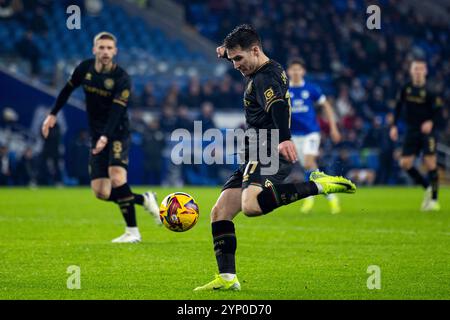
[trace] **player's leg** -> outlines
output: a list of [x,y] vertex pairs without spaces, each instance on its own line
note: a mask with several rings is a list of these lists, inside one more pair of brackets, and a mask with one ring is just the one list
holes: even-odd
[[[304,181],[309,181],[309,176],[313,170],[311,170],[312,165],[310,164],[311,156],[309,147],[307,147],[308,143],[308,135],[304,136],[293,136],[292,139],[297,151],[300,164],[304,170]],[[303,213],[308,213],[312,210],[314,203],[314,197],[311,196],[304,199],[300,211]]]
[[212,232],[214,247],[219,273],[214,280],[203,286],[195,288],[194,291],[215,290],[240,290],[240,285],[236,275],[235,258],[237,243],[234,225],[232,221],[237,214],[241,211],[241,185],[223,190],[211,212],[211,216]]
[[[261,175],[261,165],[256,161],[250,161],[246,167],[243,180],[242,209],[245,215],[251,217],[266,214],[281,206],[286,205],[304,198],[320,194],[341,193],[354,193],[356,189],[355,185],[350,181],[342,177],[336,177],[330,176],[318,171],[313,172],[310,177],[310,181],[298,183],[290,183],[284,184],[278,182],[287,177],[289,166],[285,161],[280,161],[280,169],[277,174],[266,178]],[[264,186],[260,183],[264,180]]]
[[117,196],[115,202],[117,203],[121,211],[126,224],[126,230],[123,235],[113,240],[114,243],[126,243],[141,242],[141,236],[137,224],[134,200],[134,196],[127,182],[127,173],[126,169],[120,166],[110,166],[108,169],[109,177],[111,182],[112,192]]
[[[109,177],[113,180],[111,174],[115,174],[117,171],[117,176],[119,180],[117,185],[112,180],[112,187],[109,199],[118,203],[119,199],[123,196],[125,188],[132,194],[134,204],[142,205],[146,211],[150,213],[157,225],[162,225],[159,216],[159,207],[156,198],[156,193],[149,191],[141,195],[132,192],[130,187],[127,182],[126,176],[128,167],[128,153],[130,140],[128,136],[121,139],[115,139],[110,143],[108,157],[109,169]],[[125,170],[120,170],[121,167]]]
[[[117,195],[116,190],[112,188],[111,183],[109,176],[104,178],[98,178],[91,181],[91,188],[97,198],[101,200],[113,202],[117,202]],[[144,199],[143,201],[144,195],[136,194],[133,193],[135,199],[134,204],[143,205]]]
[[[119,166],[117,170],[111,170],[108,166],[108,150],[104,150],[98,154],[90,156],[89,171],[91,179],[91,187],[96,197],[99,199],[107,201],[115,201],[121,208],[122,206],[121,202],[126,198],[133,199],[133,196],[128,194],[124,188],[117,188],[117,186],[124,184],[124,180],[126,183],[126,170]],[[112,241],[114,242],[140,242],[140,235],[136,225],[136,219],[134,209],[134,201],[131,209],[127,210],[122,210],[123,217],[127,225],[126,233],[122,236]],[[116,195],[114,199],[111,199],[111,193]]]
[[421,185],[423,188],[428,189],[429,185],[428,181],[423,176],[414,166],[415,156],[419,154],[422,148],[423,142],[423,136],[421,133],[413,132],[406,132],[405,139],[403,145],[402,151],[402,155],[400,159],[400,166],[403,170],[407,172],[415,184]]
[[405,155],[407,156],[402,156],[400,159],[400,167],[405,171],[406,171],[415,184],[420,185],[426,189],[429,185],[426,179],[425,178],[418,170],[414,165],[415,157],[414,155]]
[[[308,181],[311,173],[318,170],[318,166],[317,161],[318,149],[316,153],[309,153],[311,154],[306,153],[304,156],[305,180]],[[327,194],[325,196],[329,203],[330,209],[332,214],[340,213],[341,209],[340,206],[339,199],[336,194]],[[314,197],[312,196],[305,199],[301,211],[304,213],[308,213],[312,208]],[[313,202],[310,205],[309,202]]]
[[104,178],[98,178],[91,180],[91,189],[96,197],[98,199],[106,201],[109,201],[109,199],[111,191],[111,182],[108,176]]
[[408,155],[400,157],[400,167],[405,171],[406,171],[415,184],[422,186],[425,190],[421,206],[422,211],[427,207],[432,195],[432,189],[429,184],[429,183],[425,178],[418,170],[414,165],[415,157],[414,155]]
[[[309,181],[309,177],[312,172],[318,169],[315,156],[311,154],[304,154],[303,157],[304,177],[304,181]],[[301,212],[304,213],[308,213],[312,210],[315,200],[314,196],[309,196],[311,197],[308,197],[303,200],[303,204],[301,208]]]
[[440,206],[438,202],[438,175],[437,166],[436,145],[435,136],[429,135],[425,137],[424,156],[424,163],[426,168],[428,172],[428,178],[430,185],[431,192],[431,196],[428,202],[422,209],[426,211],[436,211],[440,210]]

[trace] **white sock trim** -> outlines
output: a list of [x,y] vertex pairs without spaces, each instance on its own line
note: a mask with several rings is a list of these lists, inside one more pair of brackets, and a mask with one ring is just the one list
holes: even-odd
[[139,237],[140,237],[140,233],[138,227],[126,227],[126,232],[128,232],[132,235]]
[[224,280],[229,281],[233,280],[236,276],[236,274],[228,273],[220,273],[220,275]]
[[318,194],[323,194],[323,187],[320,183],[314,182],[316,185],[318,189]]

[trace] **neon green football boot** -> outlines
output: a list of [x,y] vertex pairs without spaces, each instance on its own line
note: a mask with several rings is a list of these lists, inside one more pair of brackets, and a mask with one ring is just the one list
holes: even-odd
[[306,214],[310,213],[313,207],[314,203],[314,197],[310,196],[312,197],[308,197],[302,200],[303,204],[300,210],[301,213]]
[[334,193],[356,193],[356,187],[354,183],[347,179],[341,176],[331,176],[324,173],[320,171],[313,171],[310,175],[309,179],[322,186],[322,193],[326,195]]
[[193,290],[196,291],[204,291],[225,290],[232,290],[237,291],[241,290],[240,284],[237,278],[237,276],[235,276],[233,280],[228,281],[224,279],[219,275],[217,274],[215,277],[215,279],[203,286],[198,287]]
[[330,195],[326,195],[326,197],[328,201],[331,213],[332,214],[337,214],[341,212],[341,208],[340,204],[339,199],[335,194],[328,194]]

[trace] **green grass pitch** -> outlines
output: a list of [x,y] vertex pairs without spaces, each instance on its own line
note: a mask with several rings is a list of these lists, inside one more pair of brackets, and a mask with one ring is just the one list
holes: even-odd
[[[172,232],[163,227],[156,227],[142,208],[137,208],[138,220],[143,239],[141,244],[113,244],[109,241],[123,233],[123,224],[120,212],[114,204],[97,201],[88,188],[42,189],[0,189],[0,299],[339,299],[450,299],[450,188],[442,188],[440,194],[441,211],[437,213],[423,213],[418,210],[423,195],[420,188],[359,188],[356,194],[341,196],[343,211],[339,216],[329,214],[326,201],[323,197],[317,199],[313,213],[306,215],[299,213],[297,203],[277,210],[264,217],[250,218],[240,215],[235,220],[238,241],[237,262],[238,274],[242,287],[242,292],[192,292],[193,288],[212,280],[216,267],[210,231],[209,212],[219,192],[219,188],[200,188],[186,187],[181,190],[156,188],[160,199],[169,192],[182,191],[191,193],[200,205],[200,220],[194,228],[184,233]],[[71,265],[79,266],[81,271],[81,290],[67,290],[67,268]],[[367,270],[370,265],[380,266],[381,275],[381,289],[368,290],[366,281],[370,275]],[[143,187],[134,191],[145,191]]]

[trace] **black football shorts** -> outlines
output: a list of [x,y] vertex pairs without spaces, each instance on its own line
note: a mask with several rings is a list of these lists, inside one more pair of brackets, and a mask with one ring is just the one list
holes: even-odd
[[405,137],[402,149],[402,156],[411,156],[413,155],[418,156],[422,151],[424,155],[434,155],[436,152],[436,137],[434,133],[428,134],[424,134],[418,131],[407,131]]
[[229,178],[225,183],[221,191],[232,188],[246,188],[248,185],[253,184],[264,186],[267,179],[274,184],[282,183],[285,179],[290,173],[294,165],[283,158],[280,158],[278,171],[272,175],[265,175],[261,174],[261,168],[264,166],[257,162],[248,162],[239,166],[239,167]]
[[[128,157],[130,142],[130,137],[111,139],[103,150],[98,154],[94,155],[90,151],[89,166],[89,173],[91,180],[102,178],[109,178],[108,169],[111,166],[118,166],[123,167],[126,171],[128,168]],[[94,148],[97,141],[92,141],[92,148]]]

